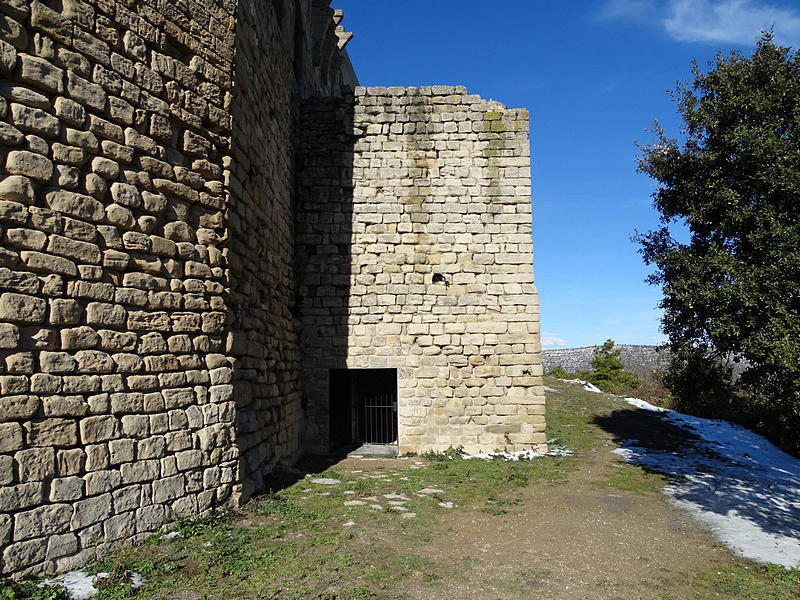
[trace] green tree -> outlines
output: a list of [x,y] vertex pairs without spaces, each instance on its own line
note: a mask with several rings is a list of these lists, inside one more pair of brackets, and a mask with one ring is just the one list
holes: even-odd
[[[663,330],[668,336],[673,358],[667,374],[667,383],[682,404],[716,416],[745,416],[789,450],[800,450],[800,438],[796,435],[800,414],[800,54],[774,44],[771,32],[764,32],[751,57],[734,50],[729,56],[717,55],[705,72],[693,63],[693,82],[680,85],[673,94],[684,123],[681,142],[666,135],[656,122],[654,144],[640,147],[639,169],[659,182],[653,197],[664,227],[636,237],[645,262],[657,268],[648,281],[663,286]],[[689,231],[688,243],[679,243],[670,235],[669,224],[684,223]]]
[[609,339],[600,347],[596,348],[590,364],[592,371],[583,371],[579,373],[580,377],[589,381],[604,391],[630,390],[638,386],[639,380],[634,373],[625,370],[625,365],[620,357],[622,349],[616,348],[613,340]]

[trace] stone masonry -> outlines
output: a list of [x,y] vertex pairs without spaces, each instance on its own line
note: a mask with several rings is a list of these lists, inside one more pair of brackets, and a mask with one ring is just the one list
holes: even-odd
[[543,449],[545,440],[538,297],[533,284],[528,113],[485,101],[462,88],[436,86],[417,88],[357,88],[354,98],[305,104],[301,149],[304,168],[299,172],[297,257],[303,369],[307,439],[312,448],[326,449],[327,432],[329,368],[397,368],[398,372],[399,452],[440,450],[463,445],[466,451]]
[[1,0],[0,16],[0,574],[43,574],[73,568],[124,543],[136,543],[178,518],[244,502],[277,465],[291,465],[305,452],[328,451],[328,381],[330,368],[397,368],[399,394],[399,447],[404,453],[462,445],[469,450],[543,448],[545,442],[537,295],[533,286],[527,113],[482,100],[460,88],[360,88],[344,48],[351,36],[325,0]]

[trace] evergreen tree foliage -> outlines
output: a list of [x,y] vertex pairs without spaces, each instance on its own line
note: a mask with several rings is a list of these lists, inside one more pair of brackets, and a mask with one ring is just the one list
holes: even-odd
[[613,340],[609,339],[600,347],[596,348],[593,358],[590,363],[593,371],[581,371],[578,376],[589,381],[604,391],[611,391],[635,388],[639,383],[638,377],[632,372],[625,370],[625,365],[620,357],[622,349],[616,348]]
[[[641,148],[639,170],[658,181],[653,203],[661,214],[662,228],[636,237],[645,262],[657,268],[649,280],[663,288],[663,330],[668,336],[673,358],[665,380],[682,405],[717,417],[745,417],[791,451],[800,449],[800,439],[796,434],[800,421],[800,53],[774,44],[771,32],[764,32],[751,57],[734,50],[729,56],[717,55],[705,73],[694,62],[691,82],[679,86],[673,94],[684,123],[681,141],[668,137],[656,124],[656,142]],[[684,223],[689,231],[689,241],[681,244],[670,235],[669,224]]]

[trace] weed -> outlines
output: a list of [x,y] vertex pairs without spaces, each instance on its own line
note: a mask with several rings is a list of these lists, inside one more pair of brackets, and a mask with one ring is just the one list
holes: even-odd
[[16,581],[4,578],[0,578],[0,600],[68,600],[68,596],[65,590],[61,587],[53,586],[37,587],[36,583],[31,581]]
[[451,445],[447,450],[440,452],[429,451],[423,454],[424,458],[431,462],[442,462],[457,459],[461,459],[464,451],[463,446],[459,446],[454,449]]
[[222,522],[225,517],[223,513],[219,512],[212,512],[206,515],[190,517],[183,517],[179,518],[175,525],[175,530],[187,537],[200,535],[210,528],[215,526]]
[[701,589],[707,594],[697,597],[704,598],[716,598],[720,597],[750,600],[759,600],[763,598],[770,598],[774,600],[796,600],[800,595],[800,569],[794,569],[788,570],[776,565],[761,565],[748,563],[744,561],[736,561],[730,565],[723,565],[714,570],[701,573],[698,579]]

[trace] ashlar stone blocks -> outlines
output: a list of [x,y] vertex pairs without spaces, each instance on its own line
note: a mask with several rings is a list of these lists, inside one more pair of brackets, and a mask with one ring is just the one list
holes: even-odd
[[297,258],[305,396],[310,408],[306,424],[308,440],[322,450],[327,446],[329,368],[397,368],[398,374],[399,452],[421,452],[461,446],[467,451],[545,449],[545,440],[538,295],[533,283],[528,112],[485,101],[459,87],[436,86],[419,88],[357,88],[354,97],[342,101],[324,100],[306,102],[299,196]]

